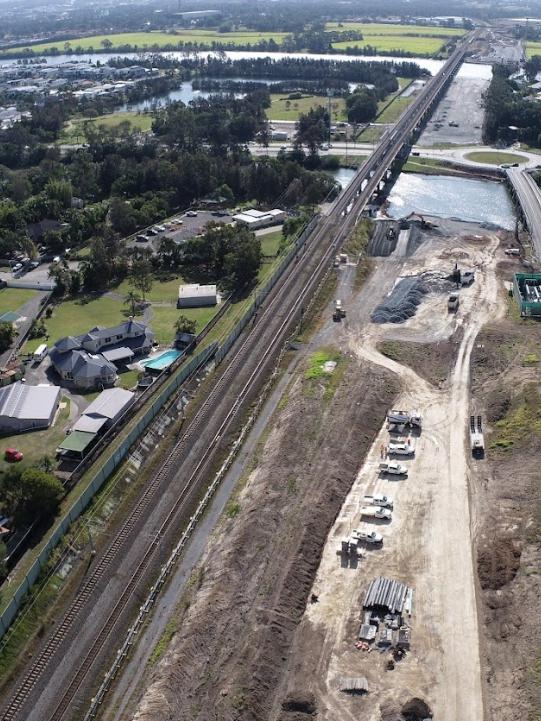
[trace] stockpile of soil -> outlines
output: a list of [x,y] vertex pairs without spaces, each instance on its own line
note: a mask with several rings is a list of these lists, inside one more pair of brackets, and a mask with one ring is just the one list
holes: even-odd
[[394,376],[383,369],[349,362],[332,399],[324,396],[325,388],[297,377],[287,396],[287,402],[278,414],[255,471],[238,499],[238,513],[223,522],[215,538],[209,544],[200,586],[165,657],[155,670],[153,682],[146,693],[134,718],[138,721],[203,721],[219,719],[306,721],[318,714],[314,698],[304,690],[284,698],[277,695],[285,675],[293,635],[306,607],[326,537],[370,445],[376,435],[398,389]]

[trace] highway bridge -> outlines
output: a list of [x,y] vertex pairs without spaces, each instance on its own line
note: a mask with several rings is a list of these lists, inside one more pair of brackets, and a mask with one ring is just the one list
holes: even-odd
[[130,616],[141,602],[144,591],[155,578],[165,553],[174,543],[193,510],[196,501],[208,484],[216,461],[231,442],[249,404],[255,397],[282,349],[332,265],[333,256],[354,227],[360,214],[390,170],[397,168],[403,153],[458,69],[471,42],[471,38],[458,47],[441,70],[425,87],[392,130],[386,134],[372,156],[364,163],[347,189],[339,196],[328,215],[322,219],[262,305],[254,320],[208,382],[205,399],[194,407],[182,433],[168,456],[125,511],[125,516],[96,555],[82,581],[49,633],[45,634],[26,670],[2,706],[0,721],[60,721],[84,715],[85,703],[95,690],[107,664],[125,633]]
[[518,201],[522,209],[524,217],[532,239],[534,253],[538,261],[541,260],[541,190],[529,173],[518,168],[511,168],[507,170],[507,177],[511,186],[513,194]]

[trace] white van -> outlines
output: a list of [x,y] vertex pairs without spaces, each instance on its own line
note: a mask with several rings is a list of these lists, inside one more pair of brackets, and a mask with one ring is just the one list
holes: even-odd
[[36,350],[33,355],[33,361],[36,363],[40,363],[45,357],[47,355],[48,349],[46,344],[40,344]]

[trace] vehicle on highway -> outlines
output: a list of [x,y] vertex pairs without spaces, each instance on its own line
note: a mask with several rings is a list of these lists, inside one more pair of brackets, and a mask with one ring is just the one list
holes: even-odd
[[382,544],[383,540],[383,535],[374,531],[354,531],[354,535],[355,535],[359,542],[363,542],[370,545],[378,545]]
[[408,476],[408,471],[407,467],[401,464],[396,461],[382,461],[379,465],[379,469],[380,473],[394,475]]
[[378,506],[365,506],[361,508],[360,513],[361,517],[367,518],[371,518],[383,520],[392,520],[392,514],[389,509]]
[[370,495],[365,495],[364,498],[365,502],[393,510],[394,505],[392,497],[387,496],[383,494],[376,494]]
[[185,214],[186,217],[197,217],[198,215],[197,211],[187,211]]

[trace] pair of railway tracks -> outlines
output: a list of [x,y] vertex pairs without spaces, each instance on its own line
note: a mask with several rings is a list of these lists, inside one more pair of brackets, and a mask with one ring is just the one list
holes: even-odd
[[[16,721],[37,690],[38,685],[72,632],[76,621],[94,597],[102,581],[109,579],[129,540],[147,514],[159,490],[170,485],[188,459],[197,439],[210,426],[221,403],[225,404],[222,420],[217,420],[212,437],[200,454],[196,464],[187,474],[172,504],[149,542],[105,620],[80,658],[68,683],[63,688],[58,702],[47,718],[51,721],[61,721],[96,660],[107,646],[112,633],[133,600],[134,593],[148,574],[160,540],[169,535],[199,489],[223,439],[254,391],[265,370],[302,314],[308,300],[329,266],[333,254],[355,224],[357,214],[365,205],[382,176],[426,108],[446,81],[444,73],[439,75],[437,86],[422,94],[388,139],[362,167],[354,181],[339,197],[330,213],[313,232],[271,293],[240,346],[233,354],[227,366],[158,471],[153,475],[129,515],[102,554],[96,558],[87,576],[60,622],[46,641],[26,674],[3,709],[0,721]],[[460,62],[456,54],[452,57],[451,73]],[[360,190],[365,179],[365,188]]]

